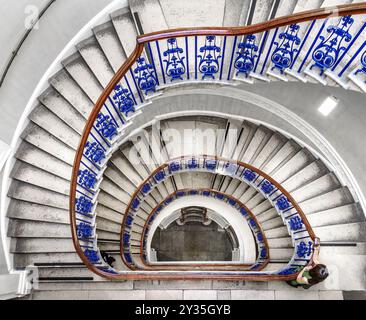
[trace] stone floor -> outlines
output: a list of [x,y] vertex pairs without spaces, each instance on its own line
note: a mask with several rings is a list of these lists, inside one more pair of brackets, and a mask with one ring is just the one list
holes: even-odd
[[70,282],[66,283],[44,282],[35,285],[36,289],[29,296],[21,298],[28,300],[58,300],[69,299],[76,300],[80,299],[87,300],[102,300],[106,299],[121,300],[337,300],[366,299],[366,291],[356,291],[324,290],[314,287],[307,290],[301,288],[297,289],[289,287],[287,284],[279,282],[264,283],[244,282],[208,281],[132,281],[118,282],[100,281],[86,282]]

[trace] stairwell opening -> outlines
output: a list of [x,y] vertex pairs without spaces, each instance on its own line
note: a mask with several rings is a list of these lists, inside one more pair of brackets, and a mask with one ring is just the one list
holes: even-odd
[[235,234],[231,228],[223,228],[206,216],[207,209],[203,208],[190,207],[181,209],[181,214],[179,218],[165,228],[157,228],[152,240],[152,248],[154,260],[158,262],[185,262],[189,261],[200,262],[217,262],[232,261],[238,248],[238,240]]

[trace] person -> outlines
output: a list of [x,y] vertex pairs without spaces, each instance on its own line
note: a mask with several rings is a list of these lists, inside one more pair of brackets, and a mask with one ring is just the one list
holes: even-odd
[[295,287],[301,287],[305,289],[308,289],[314,285],[323,281],[329,276],[329,273],[327,267],[319,262],[320,242],[319,238],[315,238],[314,249],[313,255],[310,264],[301,270],[296,279],[287,282],[290,286]]
[[104,261],[113,268],[113,265],[115,261],[116,261],[114,257],[110,256],[109,254],[104,251],[101,251],[101,254]]

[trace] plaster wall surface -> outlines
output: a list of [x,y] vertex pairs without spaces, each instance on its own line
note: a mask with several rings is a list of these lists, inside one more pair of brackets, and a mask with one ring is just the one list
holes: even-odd
[[[41,19],[36,30],[32,30],[17,55],[0,90],[0,108],[1,112],[0,123],[0,139],[9,144],[16,128],[20,117],[30,97],[43,75],[51,64],[66,45],[77,33],[82,27],[113,0],[61,0],[52,4]],[[20,0],[14,1],[0,0],[0,8],[3,13],[0,23],[0,70],[4,68],[5,62],[25,31],[24,21],[28,17],[25,11],[27,6],[31,4],[42,8],[49,1],[43,0]]]

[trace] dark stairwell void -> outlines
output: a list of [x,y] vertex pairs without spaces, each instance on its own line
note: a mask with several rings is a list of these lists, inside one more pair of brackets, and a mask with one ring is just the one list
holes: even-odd
[[181,209],[181,217],[172,223],[165,229],[158,228],[154,234],[151,247],[156,251],[156,257],[158,262],[171,261],[198,261],[202,262],[219,261],[232,261],[232,252],[237,246],[238,241],[235,234],[230,227],[226,229],[221,228],[217,223],[210,219],[206,218],[204,208],[192,207]]

